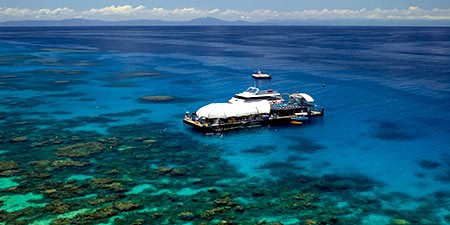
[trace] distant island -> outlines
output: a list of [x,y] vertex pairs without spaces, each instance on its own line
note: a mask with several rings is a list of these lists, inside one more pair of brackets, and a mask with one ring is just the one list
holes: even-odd
[[203,17],[185,21],[145,20],[147,19],[137,20],[111,21],[80,19],[48,20],[26,20],[8,21],[0,22],[0,27],[23,27],[46,26],[443,26],[447,27],[450,26],[450,20],[384,20],[380,19],[376,20],[360,19],[323,20],[269,20],[258,22],[252,22],[240,20],[234,21],[227,21],[211,17]]

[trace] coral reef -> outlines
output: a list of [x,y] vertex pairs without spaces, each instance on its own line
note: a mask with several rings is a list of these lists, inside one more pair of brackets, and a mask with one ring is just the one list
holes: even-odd
[[56,151],[56,155],[58,156],[77,157],[86,157],[99,152],[106,150],[106,146],[99,142],[89,142],[85,143],[78,143],[58,148]]
[[325,149],[325,146],[323,145],[311,138],[297,137],[286,137],[296,142],[295,144],[288,147],[291,151],[299,153],[313,153],[317,151]]
[[142,204],[131,202],[117,202],[113,204],[114,208],[120,211],[129,211],[142,208]]
[[113,180],[114,179],[108,178],[94,178],[92,181],[91,185],[95,188],[101,188],[110,190],[116,192],[123,192],[125,191],[125,187],[124,186],[121,182]]
[[0,161],[0,171],[11,170],[17,169],[19,165],[20,164],[14,161]]
[[[223,81],[230,82],[236,78],[236,69],[215,65],[228,59],[255,62],[259,59],[274,60],[277,68],[290,60],[304,62],[304,58],[291,55],[275,41],[271,46],[261,38],[253,39],[248,34],[265,37],[250,27],[244,36],[226,35],[225,28],[203,28],[193,33],[181,27],[167,37],[158,32],[167,28],[131,27],[125,32],[116,29],[60,28],[38,29],[26,28],[2,29],[1,35],[0,76],[0,224],[115,224],[119,225],[164,224],[212,224],[295,225],[372,224],[395,225],[418,224],[425,225],[450,224],[449,201],[450,164],[447,156],[434,156],[449,144],[444,135],[450,131],[439,115],[417,117],[415,111],[405,111],[399,100],[411,99],[411,108],[422,109],[418,102],[449,93],[437,92],[426,97],[398,92],[387,92],[377,84],[374,96],[382,101],[367,105],[362,98],[362,107],[349,113],[357,115],[354,119],[367,127],[340,121],[339,107],[332,108],[330,117],[324,117],[326,130],[317,122],[306,130],[300,127],[281,129],[276,125],[242,133],[204,136],[180,128],[184,110],[193,105],[201,105],[223,95],[221,91],[200,99],[198,93],[216,91]],[[441,146],[426,145],[427,159],[416,159],[417,168],[408,171],[421,178],[404,189],[419,186],[426,190],[435,182],[442,189],[420,198],[388,191],[388,186],[357,173],[338,173],[328,155],[338,154],[344,161],[349,154],[349,168],[359,152],[374,150],[367,155],[376,155],[374,144],[384,147],[392,144],[399,145],[392,154],[409,154],[413,143],[433,143],[435,137],[443,138]],[[317,32],[317,28],[282,28],[295,31],[291,38],[283,38],[283,46],[301,48],[302,38],[311,39],[306,30]],[[395,45],[396,54],[416,60],[420,56],[409,50],[423,50],[424,45]],[[428,29],[421,34],[434,34],[432,47],[443,47],[438,40],[443,39],[448,43],[448,31],[441,27],[435,31]],[[355,35],[345,35],[344,28],[332,33],[351,47],[355,47]],[[367,107],[394,106],[391,114],[400,118],[382,116],[382,109],[366,115]],[[349,72],[325,51],[323,60],[341,73]],[[371,52],[364,48],[362,59],[375,66],[382,62],[365,57]],[[337,131],[352,131],[331,137],[320,134],[335,134],[327,128],[342,126]],[[449,59],[442,51],[434,51],[433,61]],[[409,28],[395,28],[405,37],[413,39]],[[269,29],[270,42],[281,39],[279,33]],[[316,43],[328,50],[337,40],[327,43],[321,39]],[[390,73],[400,67],[410,69],[415,66],[387,65]],[[283,69],[286,78],[297,73],[289,66]],[[369,38],[371,28],[358,35],[357,40]],[[247,42],[255,43],[263,48],[240,48]],[[282,55],[269,55],[270,48],[281,49]],[[237,168],[231,162],[236,159],[244,163],[244,168]],[[353,139],[365,136],[363,140],[336,139],[346,134]],[[441,110],[436,112],[447,112],[448,104],[437,104]],[[324,73],[307,67],[303,73]],[[246,142],[254,136],[256,145],[250,147]],[[426,67],[413,72],[411,76],[428,71]],[[301,53],[317,61],[321,56]],[[308,84],[318,76],[304,76]],[[409,165],[406,159],[393,162],[401,165]],[[222,45],[232,37],[233,47]],[[319,95],[330,95],[320,86]],[[448,72],[448,67],[436,66],[442,72]],[[255,169],[259,174],[249,174],[247,169]],[[203,40],[214,41],[209,45],[201,45]],[[405,85],[408,92],[419,88]],[[383,50],[375,59],[387,56]],[[380,47],[374,41],[368,48]],[[428,103],[441,103],[446,97]],[[189,42],[183,44],[183,37],[190,37]],[[54,45],[63,47],[49,47],[48,40]],[[303,85],[314,90],[314,85]],[[386,35],[392,39],[399,35]],[[25,35],[15,35],[19,30]],[[338,86],[345,82],[334,82]],[[138,38],[144,32],[147,36]]]
[[[43,197],[24,201],[13,211],[4,210],[13,205],[8,199],[0,203],[0,222],[11,223],[20,219],[20,223],[32,223],[48,217],[51,224],[93,224],[113,222],[119,224],[278,224],[358,224],[371,213],[380,211],[383,201],[355,193],[372,192],[381,185],[365,177],[357,175],[342,176],[328,175],[314,177],[301,174],[303,168],[294,161],[304,159],[300,157],[262,164],[259,169],[269,170],[274,180],[250,179],[238,171],[221,157],[222,148],[212,145],[205,145],[181,133],[170,133],[160,129],[161,125],[156,123],[125,125],[110,127],[107,135],[90,132],[72,132],[61,129],[79,122],[73,120],[55,124],[58,135],[52,130],[38,130],[39,135],[33,135],[33,129],[42,122],[30,120],[20,125],[12,125],[10,133],[0,132],[1,139],[10,140],[16,137],[24,137],[15,129],[26,129],[27,141],[0,143],[3,149],[20,153],[5,157],[0,163],[0,176],[13,176],[16,185],[0,190],[0,195],[22,196],[27,193],[39,193]],[[423,207],[416,214],[394,209],[382,212],[391,224],[435,224],[440,219],[432,216],[432,211]],[[300,145],[290,151],[310,153],[324,148],[316,142],[296,139]],[[243,150],[249,154],[271,154],[274,146],[264,146],[270,150],[251,149]],[[436,194],[436,199],[449,198],[444,194]],[[41,152],[37,156],[30,149]],[[383,198],[383,194],[377,193],[378,198]],[[384,196],[385,199],[396,197]],[[430,163],[424,162],[429,168]]]
[[377,138],[381,140],[390,141],[399,141],[412,140],[417,138],[419,134],[417,134],[410,132],[406,129],[405,129],[404,125],[398,122],[394,121],[384,120],[386,121],[379,121],[378,123],[374,124],[372,134],[375,138]]
[[391,224],[396,225],[407,225],[411,223],[404,219],[394,218],[396,219],[392,219]]
[[87,162],[77,161],[69,159],[66,159],[62,160],[45,160],[29,162],[30,165],[34,167],[35,171],[43,172],[44,171],[51,171],[65,167],[83,167],[88,165],[91,163]]
[[421,168],[426,169],[435,169],[443,165],[441,164],[443,163],[427,160],[424,159],[424,160],[419,161],[418,163]]
[[67,212],[72,208],[74,207],[74,206],[70,204],[59,200],[56,200],[48,204],[44,207],[44,210],[49,212],[53,214],[63,214]]
[[8,142],[13,143],[22,142],[26,142],[28,140],[27,137],[23,136],[19,136],[21,137],[17,137],[10,139],[10,141]]
[[156,95],[152,96],[144,96],[140,98],[139,97],[139,102],[144,103],[154,103],[169,102],[174,101],[176,98],[172,96]]
[[187,212],[182,212],[178,214],[179,219],[184,220],[190,221],[194,219],[195,219],[196,215],[195,215],[191,212],[185,211]]

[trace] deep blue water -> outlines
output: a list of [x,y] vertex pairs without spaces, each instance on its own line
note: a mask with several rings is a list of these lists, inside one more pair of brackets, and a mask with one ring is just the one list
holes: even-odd
[[[108,127],[123,124],[142,124],[148,122],[161,122],[160,129],[183,133],[205,145],[218,145],[222,149],[220,156],[247,176],[276,180],[276,175],[263,167],[269,163],[285,164],[283,173],[305,174],[310,176],[333,175],[348,177],[363,176],[382,184],[376,191],[380,193],[401,193],[409,195],[413,199],[445,193],[450,189],[450,28],[398,27],[115,27],[41,28],[0,28],[0,112],[16,115],[18,121],[46,119],[50,121],[68,121],[82,117],[97,118],[116,113],[124,113],[105,123],[79,120],[64,129],[75,131],[95,131],[107,135]],[[211,136],[196,132],[181,123],[185,111],[194,111],[203,105],[213,102],[224,102],[254,83],[249,75],[259,68],[273,76],[270,87],[284,93],[296,90],[308,93],[325,108],[325,116],[303,126],[255,128]],[[137,99],[149,95],[166,95],[176,97],[175,102],[144,104]],[[449,204],[446,208],[436,209],[436,214],[448,215]],[[0,154],[1,160],[8,160],[10,152]],[[53,124],[38,124],[41,129]],[[10,124],[3,122],[4,130]],[[266,150],[257,152],[254,147]]]

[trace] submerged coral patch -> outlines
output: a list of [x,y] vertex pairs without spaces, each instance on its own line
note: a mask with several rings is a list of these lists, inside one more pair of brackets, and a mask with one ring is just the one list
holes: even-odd
[[111,117],[133,117],[138,116],[144,114],[151,113],[152,111],[145,109],[133,109],[135,110],[131,110],[122,112],[112,113],[102,114],[102,116]]
[[51,114],[60,115],[69,115],[73,113],[69,111],[60,110],[57,110],[50,113],[53,113]]
[[144,96],[140,98],[139,97],[139,102],[142,103],[157,103],[168,102],[175,101],[176,99],[176,98],[172,96],[158,95],[154,95],[152,96]]
[[29,225],[33,225],[52,224],[56,224],[63,223],[75,217],[76,215],[87,212],[91,209],[81,209],[73,211],[66,212],[65,210],[63,214],[60,214],[55,217],[53,217],[49,219],[39,220],[35,221]]
[[[364,176],[329,176],[315,177],[302,175],[304,170],[300,160],[305,159],[292,152],[284,161],[275,161],[262,164],[258,169],[267,171],[273,176],[268,180],[248,177],[240,173],[220,156],[224,149],[214,145],[206,145],[185,134],[161,129],[162,123],[144,123],[109,127],[107,136],[92,132],[80,132],[58,129],[58,136],[54,136],[54,130],[39,130],[39,140],[30,132],[29,141],[12,144],[0,144],[10,152],[15,145],[30,146],[41,152],[38,159],[29,151],[14,155],[14,160],[0,161],[3,172],[8,171],[20,171],[21,177],[15,176],[14,180],[19,184],[5,190],[21,193],[41,193],[40,197],[21,201],[23,206],[14,212],[4,211],[5,221],[15,221],[26,211],[35,216],[25,218],[28,223],[46,221],[55,224],[81,223],[86,224],[114,223],[129,224],[138,223],[161,224],[169,220],[174,224],[222,223],[253,224],[258,223],[275,224],[282,222],[287,224],[291,223],[344,224],[359,224],[364,216],[381,208],[381,202],[375,198],[360,197],[354,193],[374,191],[378,184]],[[262,145],[257,148],[251,149],[246,154],[271,154],[276,146]],[[294,143],[303,143],[301,147],[307,149],[321,149],[325,147],[296,138]],[[420,221],[415,218],[399,212],[390,213],[399,218],[408,218],[408,221]],[[21,125],[20,127],[34,127],[36,122]],[[38,208],[22,208],[34,202]],[[2,207],[11,206],[7,201],[3,200]],[[69,126],[64,123],[53,123],[62,127]],[[349,203],[345,205],[337,204],[344,201]],[[260,216],[263,210],[265,217]]]
[[94,53],[98,50],[93,49],[83,48],[42,48],[41,51],[51,52],[62,53]]
[[354,191],[360,191],[360,192],[372,190],[374,188],[384,186],[380,183],[375,181],[364,175],[358,174],[349,174],[347,175],[325,175],[320,178],[317,182],[314,182],[314,186],[318,188],[323,191],[329,191],[331,192],[347,190]]
[[113,82],[115,83],[110,83],[102,85],[105,87],[122,88],[128,88],[139,87],[140,85],[136,83],[127,82],[123,82],[117,83],[119,82]]
[[80,143],[64,146],[57,149],[56,150],[56,155],[58,156],[79,157],[84,157],[89,156],[93,154],[101,152],[105,150],[106,150],[106,146],[102,143],[98,142],[87,142],[85,143]]
[[166,95],[149,95],[147,96],[143,96],[138,99],[137,100],[138,103],[148,104],[161,103],[182,103],[187,102],[191,103],[199,100],[198,98],[188,97],[181,97]]
[[299,170],[304,169],[299,165],[294,163],[284,162],[270,162],[262,164],[257,168],[261,169],[277,169],[294,170]]
[[372,127],[372,134],[375,138],[388,141],[401,141],[412,140],[418,138],[419,135],[407,129],[407,127],[402,124],[398,122],[392,121],[381,121],[377,123]]
[[419,161],[418,163],[421,168],[426,169],[435,169],[440,167],[441,165],[442,167],[442,163],[434,161],[424,159],[424,160]]
[[59,75],[75,75],[82,74],[82,71],[78,70],[71,70],[53,69],[47,69],[43,70],[40,70],[34,71],[35,73],[48,74],[51,76],[52,74]]
[[98,116],[80,116],[82,117],[77,117],[69,120],[65,120],[69,123],[81,125],[84,124],[91,124],[95,123],[102,124],[107,124],[118,121],[116,119],[108,118],[110,117]]
[[273,145],[260,145],[262,146],[257,146],[247,149],[242,150],[243,153],[258,154],[269,154],[277,151],[278,150],[277,146]]
[[80,98],[75,101],[84,102],[94,102],[97,100],[95,98],[85,97],[84,98]]
[[33,60],[39,59],[39,57],[37,56],[32,55],[28,54],[6,54],[0,56],[0,65],[7,66],[14,65],[14,66],[30,64]]
[[288,137],[296,143],[287,147],[291,151],[299,153],[312,153],[326,148],[326,147],[313,139],[300,137]]
[[273,162],[268,162],[263,164],[258,167],[258,169],[264,170],[268,170],[273,179],[283,179],[289,177],[294,177],[299,174],[303,167],[299,165],[300,164],[294,162],[280,161],[275,161]]
[[86,94],[79,92],[67,92],[63,93],[55,93],[47,95],[46,96],[46,97],[63,98],[72,98],[86,96]]
[[25,108],[27,109],[36,107],[47,104],[49,103],[45,101],[45,99],[38,97],[22,98],[12,97],[14,98],[5,99],[3,100],[7,100],[3,103],[8,107],[13,108]]
[[143,78],[156,77],[163,76],[163,75],[157,72],[133,72],[135,73],[131,73],[119,75],[116,76],[115,79],[128,79]]
[[440,171],[438,175],[435,176],[435,179],[440,182],[446,183],[450,183],[450,168],[445,169],[447,170],[441,171]]
[[177,85],[181,85],[183,86],[193,84],[197,82],[198,81],[186,79],[183,79],[179,80],[171,81],[171,84]]
[[0,171],[11,170],[17,169],[19,167],[19,163],[14,161],[0,161]]
[[55,169],[60,169],[66,167],[82,167],[86,166],[90,164],[89,162],[77,161],[69,159],[59,159],[55,160],[49,160],[33,161],[29,163],[29,164],[33,166],[35,170],[42,171],[51,171]]

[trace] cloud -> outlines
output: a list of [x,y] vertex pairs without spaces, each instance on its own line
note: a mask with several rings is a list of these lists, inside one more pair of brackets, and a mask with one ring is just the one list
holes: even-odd
[[99,9],[97,9],[93,8],[87,11],[82,12],[82,14],[87,15],[135,15],[146,12],[146,7],[141,5],[134,8],[132,6],[128,5],[124,5],[122,6],[111,6]]
[[220,11],[219,9],[205,10],[198,9],[194,8],[179,8],[168,10],[170,9],[158,8],[148,8],[142,5],[135,7],[128,5],[124,5],[122,6],[110,6],[98,9],[94,8],[86,11],[79,12],[79,15],[84,18],[91,19],[123,20],[126,19],[155,19],[178,20],[183,20],[195,18],[205,16],[213,16],[217,15]]
[[57,8],[52,10],[50,9],[43,9],[35,10],[19,8],[4,8],[0,7],[0,19],[4,20],[8,19],[12,20],[17,19],[55,19],[76,18],[78,13],[72,9],[64,7],[65,8]]
[[437,8],[428,10],[422,9],[416,6],[411,6],[404,9],[384,9],[378,8],[369,10],[364,8],[355,10],[353,9],[316,9],[292,11],[280,11],[265,9],[261,9],[246,11],[231,9],[208,9],[186,8],[167,9],[163,8],[148,8],[142,5],[136,6],[127,5],[113,6],[115,5],[102,8],[94,8],[82,11],[76,11],[70,8],[42,9],[35,10],[23,8],[4,8],[0,7],[0,21],[11,20],[36,19],[56,19],[79,18],[91,19],[114,20],[143,19],[185,20],[201,17],[209,16],[227,20],[236,20],[241,19],[249,21],[261,21],[270,19],[289,20],[324,19],[388,19],[392,20],[405,19],[440,20],[450,20],[450,9],[441,9]]

